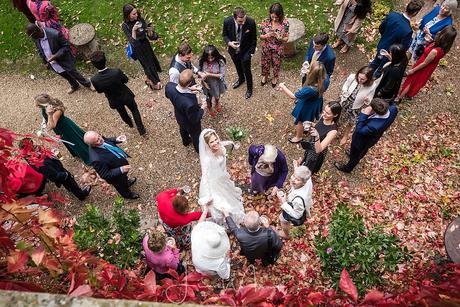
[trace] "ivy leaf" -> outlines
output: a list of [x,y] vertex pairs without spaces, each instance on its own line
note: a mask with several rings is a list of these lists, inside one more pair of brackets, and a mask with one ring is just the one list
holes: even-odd
[[339,284],[340,289],[350,296],[353,300],[355,302],[357,302],[358,298],[358,294],[357,289],[350,277],[350,276],[345,267],[342,271],[340,279]]
[[152,294],[153,296],[156,292],[156,286],[157,288],[155,274],[153,271],[151,271],[147,273],[144,279],[144,291],[148,294]]
[[90,286],[88,285],[81,285],[73,291],[69,296],[71,297],[82,296],[92,296],[93,294],[93,292]]
[[8,269],[8,273],[12,273],[20,271],[24,268],[27,262],[29,257],[27,251],[23,250],[19,251],[16,251],[11,254],[11,256],[8,256],[7,259],[8,264],[7,269]]
[[40,265],[42,261],[45,254],[45,251],[43,245],[41,245],[35,249],[32,253],[31,257],[34,263],[38,266]]
[[379,291],[375,290],[372,290],[366,294],[362,303],[373,303],[381,301],[384,297],[384,294]]
[[58,215],[54,210],[50,209],[48,210],[39,210],[39,220],[40,224],[47,224],[56,223],[60,220]]

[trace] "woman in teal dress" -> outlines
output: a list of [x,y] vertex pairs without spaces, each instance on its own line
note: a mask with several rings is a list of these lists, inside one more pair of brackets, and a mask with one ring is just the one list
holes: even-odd
[[306,81],[303,87],[294,94],[282,82],[279,86],[279,90],[285,93],[291,99],[295,100],[295,106],[291,114],[292,114],[295,119],[294,123],[295,125],[295,136],[289,139],[289,142],[294,143],[298,143],[302,140],[304,128],[303,127],[303,122],[308,121],[312,122],[315,120],[319,119],[323,106],[323,100],[322,96],[328,84],[328,82],[325,68],[323,64],[319,62],[316,62],[312,64],[308,73]]
[[88,145],[84,143],[83,138],[85,131],[83,130],[70,119],[64,115],[65,107],[61,101],[46,94],[40,94],[34,98],[36,106],[40,108],[48,130],[53,130],[60,138],[62,140],[67,141],[63,143],[72,155],[80,158],[85,164],[89,165],[89,154]]

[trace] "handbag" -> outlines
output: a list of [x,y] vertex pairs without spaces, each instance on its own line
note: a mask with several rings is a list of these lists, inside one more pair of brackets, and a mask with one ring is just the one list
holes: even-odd
[[[299,226],[303,225],[306,219],[307,214],[306,210],[305,203],[304,199],[300,196],[297,196],[292,199],[299,198],[302,200],[304,211],[301,217],[299,218],[294,218],[287,213],[283,210],[282,214],[284,219],[287,221],[291,222],[294,226]],[[292,207],[293,207],[292,203],[290,202],[287,203]]]
[[302,159],[301,165],[308,167],[311,171],[314,170],[318,159],[319,154],[316,151],[314,143],[312,141],[308,141],[306,142],[301,142],[301,147],[305,150],[303,160]]
[[136,59],[134,55],[134,53],[131,43],[130,45],[129,41],[125,51],[128,58],[133,60],[137,60]]

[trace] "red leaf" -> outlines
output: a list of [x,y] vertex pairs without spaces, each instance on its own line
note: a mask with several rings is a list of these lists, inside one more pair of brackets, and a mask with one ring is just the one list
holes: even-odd
[[313,292],[309,294],[308,294],[307,298],[315,305],[325,301],[325,297],[322,293],[318,292]]
[[0,289],[5,290],[23,291],[34,292],[43,292],[45,291],[41,288],[33,284],[24,282],[15,282],[11,281],[3,282],[5,281],[0,281]]
[[195,283],[200,281],[207,277],[206,276],[201,274],[197,272],[193,272],[185,276],[183,282],[190,283]]
[[9,273],[13,273],[22,270],[27,262],[29,257],[28,256],[27,251],[23,250],[21,251],[17,251],[12,253],[11,256],[7,257],[8,265],[8,271]]
[[144,279],[144,291],[149,294],[155,294],[156,292],[156,281],[155,274],[153,271],[149,271],[146,275]]
[[372,290],[366,294],[363,301],[361,302],[366,303],[375,303],[380,301],[384,298],[384,294],[379,291],[375,290]]
[[342,271],[340,279],[339,284],[340,289],[350,296],[353,300],[355,302],[357,302],[358,298],[358,294],[357,289],[350,277],[349,274],[345,268]]
[[82,296],[92,296],[93,294],[93,292],[90,286],[88,285],[81,285],[73,291],[69,296],[71,297]]
[[14,249],[14,244],[12,240],[10,238],[8,234],[4,229],[4,228],[0,226],[0,248],[7,249]]
[[45,251],[43,246],[41,245],[35,249],[32,253],[31,257],[34,263],[38,266],[40,265],[42,261],[45,254]]

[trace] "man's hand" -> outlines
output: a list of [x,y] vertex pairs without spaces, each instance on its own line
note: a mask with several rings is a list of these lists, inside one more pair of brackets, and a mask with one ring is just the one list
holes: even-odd
[[228,43],[228,46],[236,50],[238,47],[235,43],[237,42],[231,41]]
[[122,143],[127,141],[127,139],[126,135],[121,135],[117,137],[116,140],[117,142],[121,142]]
[[130,171],[131,167],[130,165],[123,165],[125,166],[121,166],[121,169],[123,173],[128,173]]
[[201,78],[203,80],[205,80],[207,77],[207,73],[205,72],[200,71],[197,73],[200,79]]
[[371,106],[367,106],[369,107],[364,108],[361,112],[366,115],[371,115],[373,112],[373,110]]

